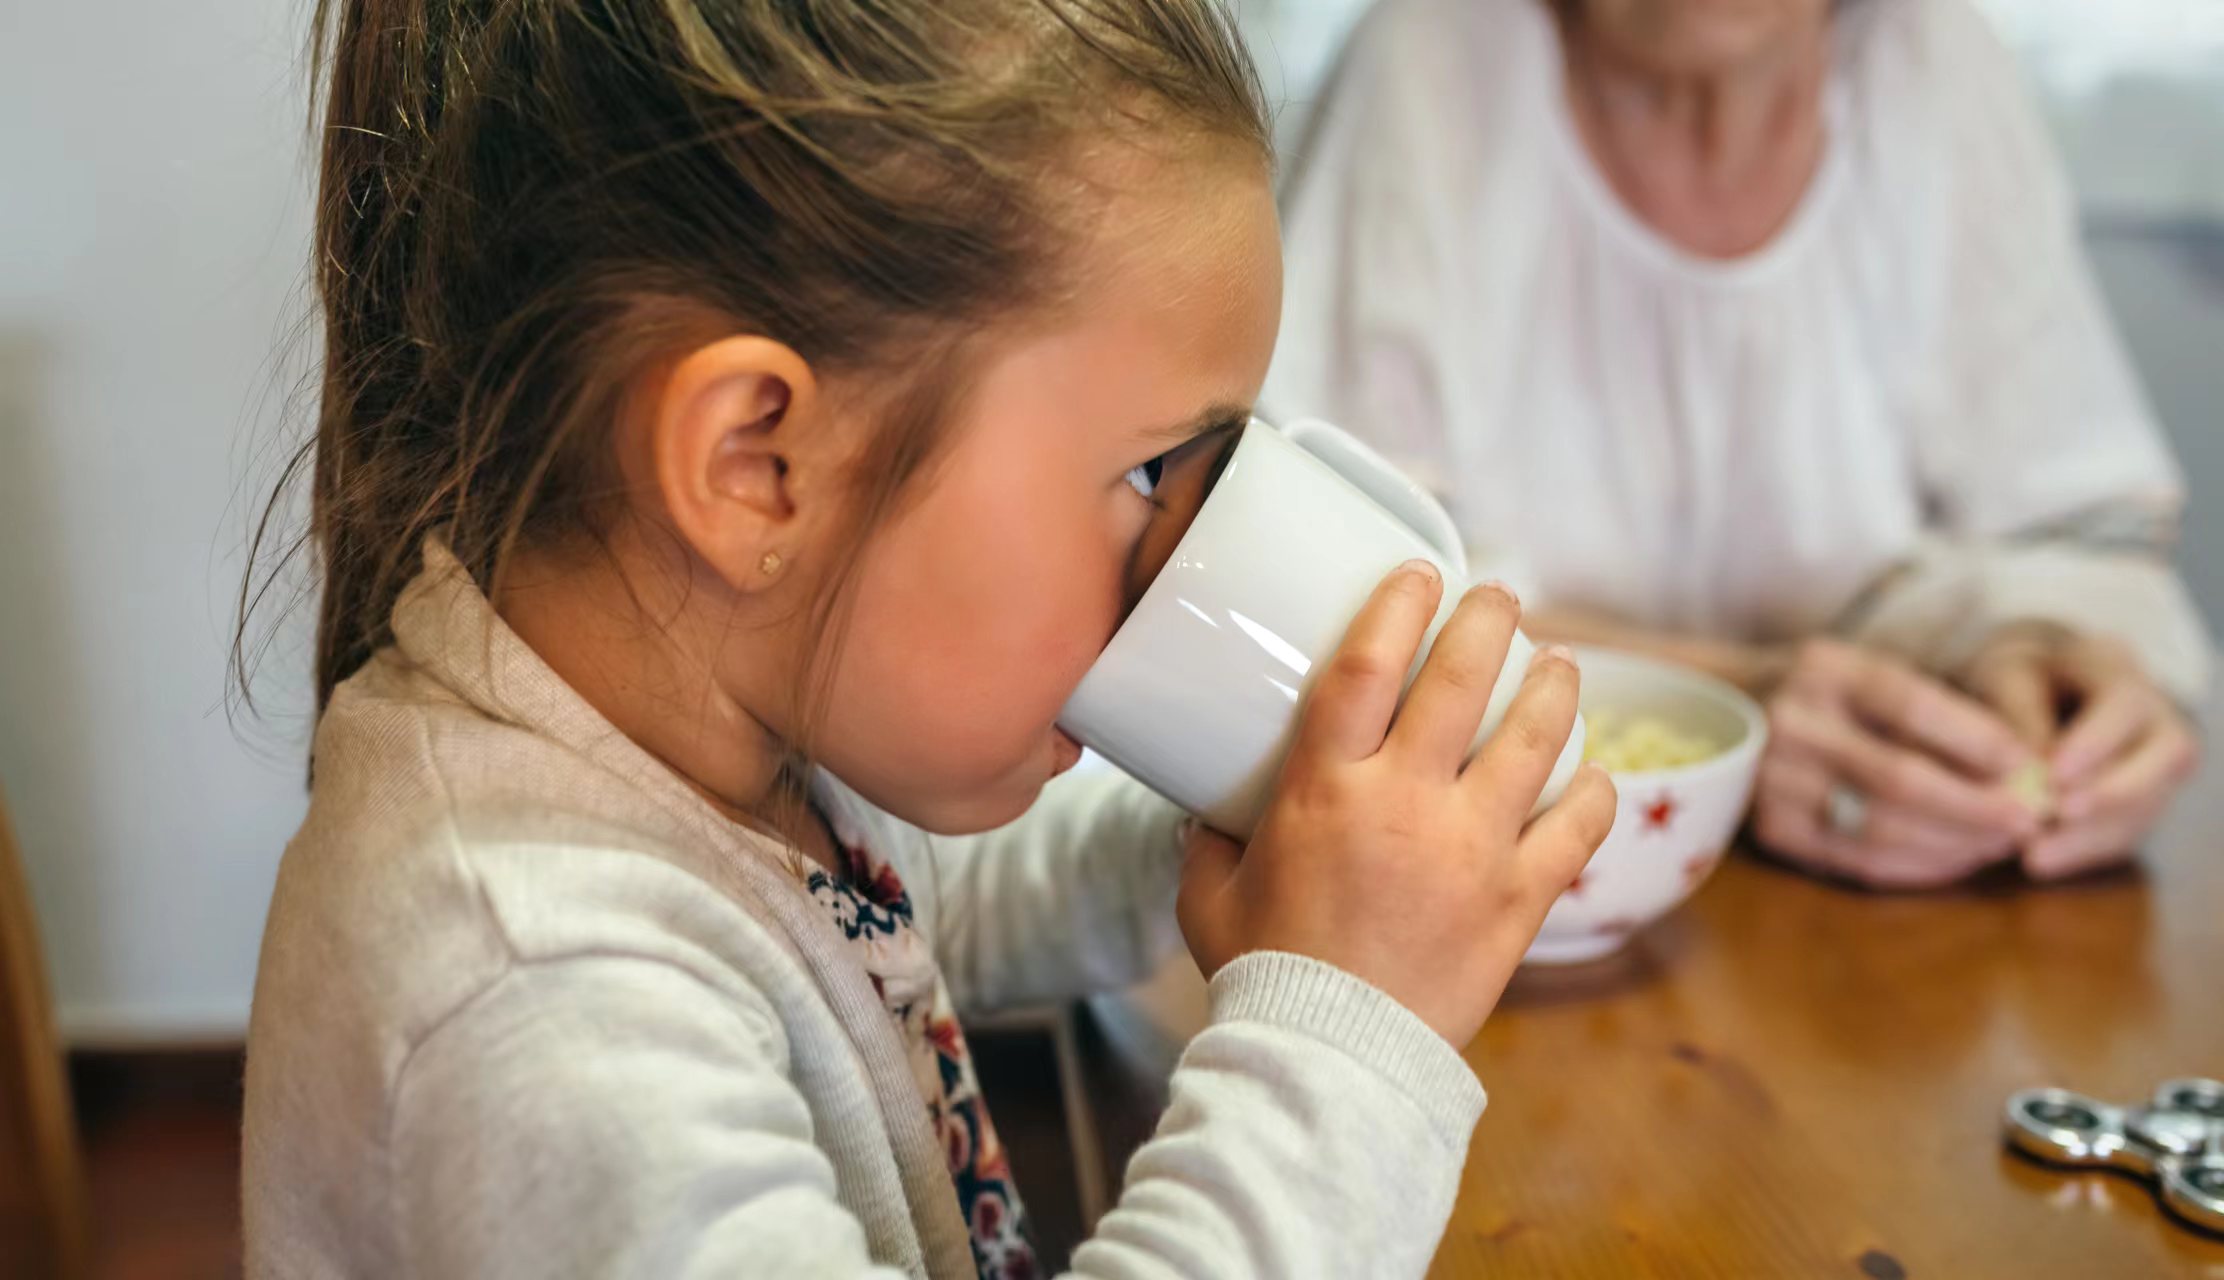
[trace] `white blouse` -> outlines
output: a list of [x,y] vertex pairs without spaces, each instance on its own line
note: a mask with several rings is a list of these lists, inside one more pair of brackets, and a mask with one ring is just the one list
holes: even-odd
[[1606,609],[1653,626],[1738,639],[1783,639],[1835,628],[1942,666],[1959,660],[1998,621],[2034,616],[2125,635],[2171,692],[2190,702],[2204,688],[2210,644],[2168,557],[2184,495],[2179,474],[2104,314],[2079,246],[2073,205],[2014,64],[1964,0],[1849,0],[1838,10],[1822,163],[1789,223],[1761,250],[1727,261],[1687,253],[1634,217],[1595,168],[1566,106],[1559,34],[1542,0],[1386,0],[1357,31],[1289,169],[1284,201],[1287,273],[1281,343],[1263,401],[1269,414],[1328,416],[1362,433],[1440,492],[1484,558],[1514,564],[1533,597]]

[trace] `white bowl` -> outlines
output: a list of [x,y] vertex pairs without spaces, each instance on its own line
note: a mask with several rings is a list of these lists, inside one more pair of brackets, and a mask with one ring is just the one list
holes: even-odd
[[1612,650],[1584,647],[1576,650],[1582,674],[1581,706],[1587,717],[1604,710],[1616,717],[1649,716],[1724,745],[1721,753],[1688,766],[1613,773],[1620,799],[1614,828],[1577,882],[1554,903],[1524,963],[1569,964],[1601,958],[1624,946],[1638,931],[1688,898],[1714,869],[1734,837],[1749,802],[1766,738],[1766,719],[1759,704],[1729,684],[1679,665]]

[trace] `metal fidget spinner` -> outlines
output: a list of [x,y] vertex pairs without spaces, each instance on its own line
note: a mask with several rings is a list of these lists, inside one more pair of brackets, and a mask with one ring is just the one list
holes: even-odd
[[2050,1164],[2124,1169],[2151,1180],[2162,1203],[2183,1220],[2211,1231],[2224,1232],[2224,1083],[2200,1077],[2164,1081],[2149,1103],[2119,1108],[2064,1089],[2047,1088],[2018,1091],[2006,1101],[2004,1136],[2016,1149]]

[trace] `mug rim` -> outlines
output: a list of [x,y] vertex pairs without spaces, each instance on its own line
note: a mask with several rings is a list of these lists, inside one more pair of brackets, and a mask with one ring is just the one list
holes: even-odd
[[1255,414],[1248,418],[1229,447],[1229,452],[1213,488],[1204,495],[1190,521],[1148,586],[1135,598],[1068,698],[1068,702],[1096,674],[1097,667],[1146,612],[1145,607],[1173,575],[1170,571],[1190,547],[1193,539],[1200,537],[1199,526],[1206,507],[1221,483],[1235,470],[1255,428],[1260,428],[1280,434],[1278,429]]
[[[1080,682],[1085,684],[1096,668],[1128,632],[1159,591],[1176,589],[1166,585],[1175,575],[1170,571],[1196,539],[1206,536],[1199,528],[1212,496],[1240,464],[1242,455],[1257,433],[1268,433],[1286,447],[1289,455],[1350,486],[1356,495],[1400,528],[1409,528],[1404,520],[1319,457],[1290,437],[1282,428],[1258,414],[1248,417],[1232,446],[1215,487],[1207,493],[1151,583],[1136,597]],[[1428,547],[1428,538],[1410,528],[1418,542]],[[1436,548],[1427,547],[1435,559]]]

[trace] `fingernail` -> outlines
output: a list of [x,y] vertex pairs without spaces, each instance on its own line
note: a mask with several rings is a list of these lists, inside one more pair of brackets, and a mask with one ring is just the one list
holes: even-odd
[[1560,644],[1551,644],[1539,650],[1538,659],[1559,661],[1571,667],[1577,667],[1576,655],[1568,646]]
[[1478,584],[1478,589],[1495,591],[1501,594],[1518,607],[1520,603],[1519,596],[1510,585],[1500,579],[1491,579]]
[[1432,582],[1438,579],[1439,571],[1434,563],[1425,559],[1412,559],[1400,566],[1400,572],[1411,575],[1421,580]]

